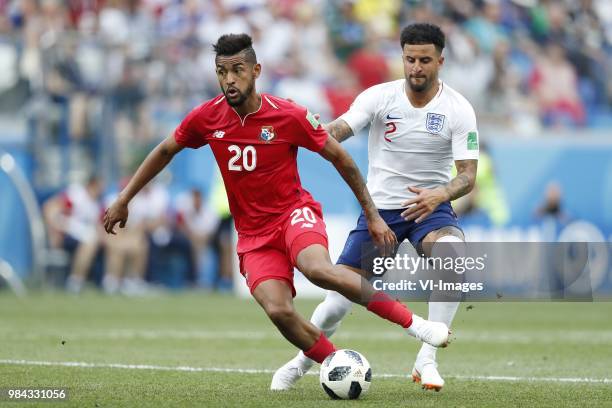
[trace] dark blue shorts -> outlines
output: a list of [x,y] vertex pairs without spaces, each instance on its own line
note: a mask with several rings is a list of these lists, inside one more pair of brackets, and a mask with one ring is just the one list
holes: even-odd
[[[445,227],[450,226],[455,227],[461,230],[457,222],[457,217],[452,208],[449,202],[444,202],[437,207],[431,214],[418,224],[413,221],[406,221],[400,216],[404,209],[383,210],[379,210],[379,213],[383,219],[395,233],[399,243],[407,239],[416,248],[422,239],[430,232]],[[342,253],[336,263],[358,268],[362,269],[362,251],[369,246],[365,244],[371,241],[365,217],[362,211],[357,223],[356,228],[350,232],[346,242]]]

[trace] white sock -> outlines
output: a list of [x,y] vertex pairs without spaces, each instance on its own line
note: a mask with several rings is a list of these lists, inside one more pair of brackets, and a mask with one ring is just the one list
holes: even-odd
[[[327,338],[332,336],[340,325],[341,322],[344,317],[350,310],[352,306],[352,302],[335,291],[328,291],[324,301],[317,306],[310,320],[314,325],[323,331]],[[299,351],[297,358],[302,365],[302,366],[310,368],[314,362],[304,355],[302,351]]]
[[[429,312],[428,316],[428,320],[433,321],[445,323],[450,328],[460,303],[459,301],[449,302],[432,302],[430,301],[428,305]],[[434,245],[432,251],[432,257],[444,257],[449,256],[448,251],[451,249],[448,243],[459,243],[463,245],[464,241],[457,237],[448,235],[441,238],[435,242],[446,242],[447,244],[441,248]],[[418,354],[417,359],[427,359],[435,361],[437,348],[425,343],[424,342]]]
[[[443,322],[450,328],[460,302],[429,302],[429,309],[428,320],[432,321]],[[423,343],[416,359],[427,359],[435,361],[437,348],[426,343]]]

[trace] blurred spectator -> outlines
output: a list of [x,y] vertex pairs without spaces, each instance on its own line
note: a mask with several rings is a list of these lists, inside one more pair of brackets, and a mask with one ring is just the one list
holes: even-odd
[[[358,94],[360,90],[352,72],[340,64],[338,64],[335,69],[334,75],[332,79],[325,89],[328,103],[331,110],[331,118],[336,118],[346,112]],[[328,120],[328,118],[323,117],[323,120]]]
[[397,31],[397,18],[401,5],[401,1],[397,0],[355,0],[355,14],[359,20],[365,24],[368,28],[376,37],[385,38],[392,38]]
[[205,204],[200,189],[193,189],[177,198],[177,226],[179,231],[188,239],[191,246],[191,253],[193,260],[193,267],[188,278],[188,282],[194,286],[200,281],[199,277],[203,274],[207,265],[206,260],[211,239],[218,226],[219,222],[217,214]]
[[364,44],[366,31],[364,26],[359,22],[355,13],[355,1],[349,0],[339,0],[328,5],[327,16],[330,38],[334,50],[338,58],[342,61],[346,61],[351,54],[361,48]]
[[[129,211],[129,217],[125,228],[116,228],[116,235],[105,235],[105,270],[101,286],[106,294],[115,294],[120,291],[127,295],[139,295],[147,293],[147,286],[144,281],[149,253],[149,242],[145,230],[145,221],[147,217],[149,204],[145,191],[144,194],[139,194],[130,202]],[[108,204],[114,200],[115,195],[111,195],[104,201]]]
[[551,43],[544,49],[544,54],[537,57],[535,66],[530,79],[530,84],[538,100],[542,117],[545,123],[558,126],[563,124],[578,125],[584,124],[585,118],[584,108],[579,96],[577,78],[574,67],[565,59],[564,49],[558,43]]
[[281,97],[290,99],[297,103],[306,107],[310,110],[319,112],[323,118],[331,118],[331,109],[327,100],[324,87],[320,83],[309,78],[304,71],[301,71],[301,76],[288,76],[278,81],[276,85],[276,94]]
[[43,214],[48,230],[51,248],[62,248],[70,253],[72,257],[70,272],[66,282],[66,289],[71,292],[76,293],[80,292],[91,269],[100,245],[103,232],[100,225],[102,210],[100,199],[102,188],[99,178],[91,177],[86,184],[75,183],[70,185],[65,191],[49,199],[43,206]]
[[546,186],[544,197],[544,201],[536,211],[536,217],[543,218],[553,219],[563,224],[569,220],[569,216],[563,211],[562,204],[562,192],[560,184],[557,182],[553,181]]
[[379,50],[377,46],[379,39],[373,33],[366,36],[367,40],[363,47],[351,54],[347,62],[348,68],[355,74],[360,86],[362,90],[366,89],[370,87],[390,80],[390,71],[384,55]]
[[217,258],[218,268],[218,273],[213,286],[222,291],[228,290],[232,288],[232,282],[234,263],[234,231],[233,218],[229,209],[229,205],[224,185],[219,172],[215,176],[211,190],[211,204],[213,209],[216,213],[219,220],[218,226],[212,237],[212,248]]
[[184,283],[185,278],[192,278],[194,267],[192,260],[190,243],[184,235],[177,233],[176,224],[176,217],[173,212],[170,194],[167,186],[163,181],[159,181],[147,188],[143,189],[139,195],[146,204],[143,220],[144,229],[147,236],[151,250],[149,256],[149,265],[146,276],[147,280],[156,283],[164,283],[172,287],[181,287]]
[[488,54],[492,53],[497,43],[506,39],[506,33],[500,23],[501,13],[501,4],[502,0],[486,0],[481,3],[482,5],[475,15],[470,18],[465,24],[466,31],[476,39],[479,49]]
[[443,79],[460,92],[471,102],[475,110],[480,113],[486,106],[486,90],[494,77],[495,71],[494,62],[489,55],[484,53],[475,39],[471,35],[458,31],[448,38],[449,46],[447,54],[449,59],[449,63],[445,64],[441,75]]
[[303,1],[294,9],[295,27],[293,38],[292,49],[296,54],[297,63],[303,68],[305,75],[323,84],[333,76],[334,67],[337,63],[328,36],[328,30],[320,13],[316,6]]

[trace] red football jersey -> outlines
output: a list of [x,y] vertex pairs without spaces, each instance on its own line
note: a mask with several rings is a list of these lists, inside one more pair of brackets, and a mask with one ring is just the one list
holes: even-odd
[[234,217],[236,228],[240,235],[264,235],[273,231],[285,221],[283,215],[302,204],[314,202],[312,196],[302,187],[297,168],[297,151],[298,145],[318,153],[324,147],[328,134],[307,109],[281,98],[261,93],[261,104],[258,110],[242,118],[227,104],[223,94],[200,105],[190,112],[175,131],[175,140],[182,146],[193,148],[210,145],[222,175],[227,193],[231,212]]

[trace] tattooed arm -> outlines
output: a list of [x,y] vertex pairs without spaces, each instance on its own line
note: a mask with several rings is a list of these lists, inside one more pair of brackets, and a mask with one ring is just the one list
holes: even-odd
[[439,204],[446,201],[451,201],[463,196],[470,192],[474,186],[476,177],[478,160],[458,160],[454,162],[457,169],[457,176],[445,185],[432,189],[427,189],[415,187],[408,187],[409,190],[417,195],[413,198],[402,203],[403,207],[411,206],[401,214],[407,220],[416,220],[417,223],[421,221],[434,211]]
[[322,126],[326,129],[326,131],[335,139],[339,142],[342,142],[352,136],[353,136],[353,132],[351,128],[347,123],[347,122],[339,118],[329,123]]
[[444,186],[446,192],[449,197],[444,201],[453,201],[469,193],[473,188],[475,184],[478,160],[456,160],[455,164],[457,171],[457,176]]

